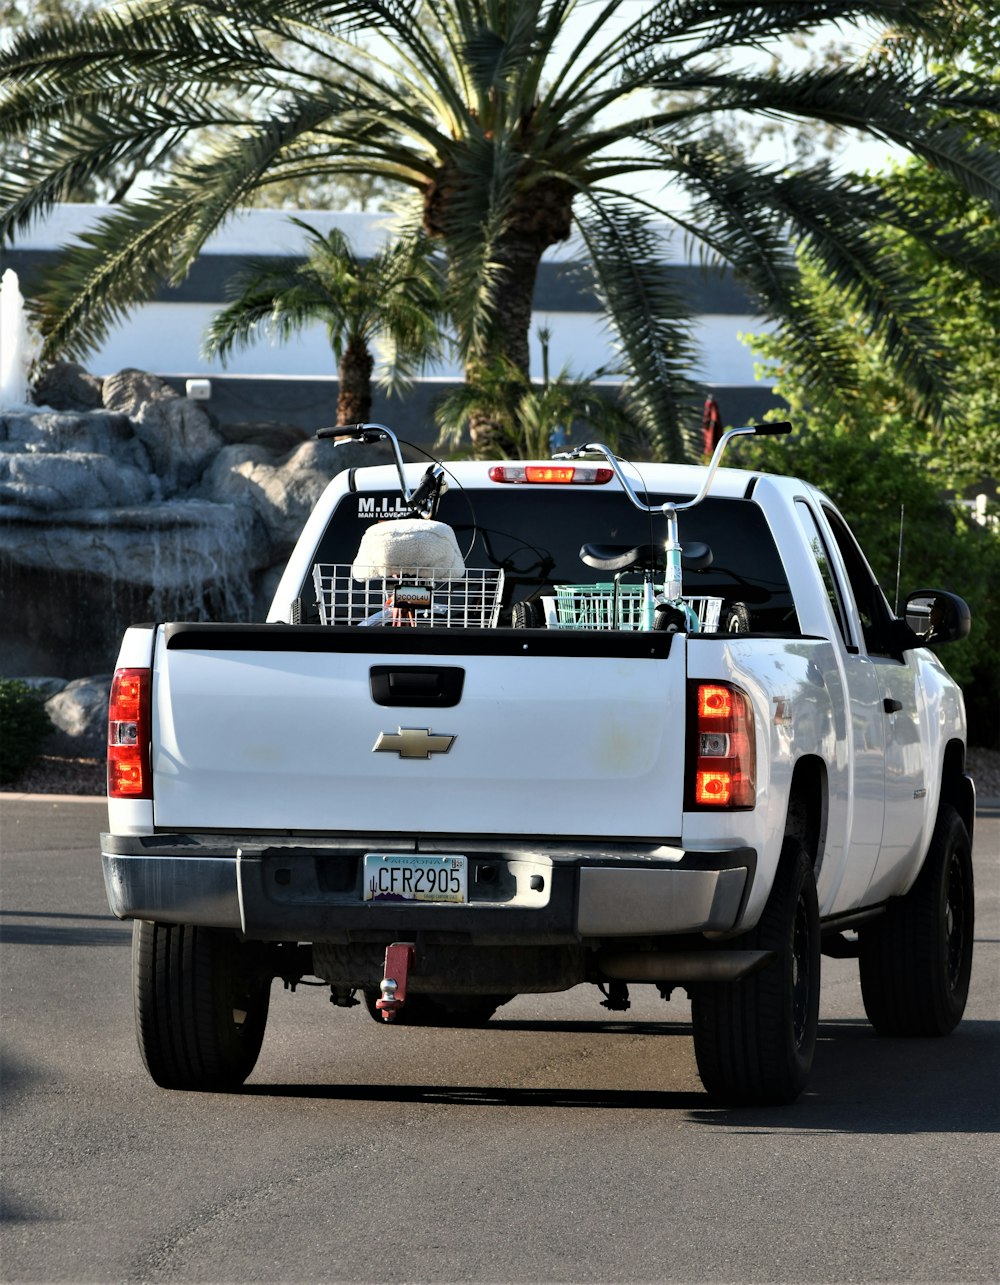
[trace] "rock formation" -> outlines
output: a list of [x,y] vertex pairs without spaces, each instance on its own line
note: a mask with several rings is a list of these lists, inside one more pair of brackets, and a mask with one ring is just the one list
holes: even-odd
[[156,376],[129,369],[100,380],[67,362],[47,371],[33,393],[39,409],[0,410],[0,673],[9,676],[47,674],[72,679],[110,671],[124,630],[131,623],[144,620],[263,619],[279,571],[311,508],[334,473],[353,464],[382,461],[370,448],[310,441],[292,426],[275,426],[272,446],[259,425],[248,426],[249,442],[235,442],[232,428],[221,432],[204,406],[181,396]]

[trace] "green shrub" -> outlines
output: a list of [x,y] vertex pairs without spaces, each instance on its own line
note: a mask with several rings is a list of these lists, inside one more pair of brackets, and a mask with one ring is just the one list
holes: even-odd
[[805,478],[825,491],[841,509],[863,548],[890,604],[894,606],[901,505],[905,510],[900,586],[902,594],[920,588],[948,588],[966,599],[972,612],[972,632],[967,641],[941,648],[938,657],[964,690],[969,720],[969,743],[989,747],[1000,746],[1000,527],[979,525],[944,493],[939,479],[927,470],[921,458],[903,443],[886,438],[808,428],[788,438],[767,439],[741,448],[740,463]]
[[44,697],[34,691],[25,682],[15,679],[0,679],[0,783],[6,784],[16,780],[38,755],[46,737],[52,730],[52,724],[44,708]]

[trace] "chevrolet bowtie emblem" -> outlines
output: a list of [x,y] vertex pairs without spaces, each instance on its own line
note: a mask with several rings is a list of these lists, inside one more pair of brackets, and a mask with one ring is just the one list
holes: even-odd
[[429,728],[398,728],[396,733],[380,733],[371,752],[396,752],[402,758],[413,758],[428,759],[433,753],[448,753],[456,737],[448,734],[433,734]]

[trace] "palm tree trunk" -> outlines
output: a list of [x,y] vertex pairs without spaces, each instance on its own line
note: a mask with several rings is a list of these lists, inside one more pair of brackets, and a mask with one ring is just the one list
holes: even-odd
[[[507,359],[530,380],[530,334],[533,298],[540,262],[547,247],[567,238],[571,230],[574,189],[562,180],[547,178],[521,191],[516,198],[509,225],[497,248],[495,259],[501,270],[495,288],[493,310],[495,320],[493,333],[485,350],[467,358],[466,378],[471,384],[482,367],[499,358]],[[520,430],[515,411],[509,420],[482,411],[470,414],[470,433],[476,458],[517,455]],[[448,241],[448,185],[443,181],[425,194],[425,230]]]
[[372,402],[371,379],[375,363],[364,338],[352,337],[346,345],[338,367],[339,388],[337,416],[339,425],[361,424],[370,420]]
[[[508,360],[530,380],[530,334],[535,286],[542,257],[546,248],[563,237],[547,235],[545,231],[534,230],[527,234],[519,233],[516,223],[496,257],[504,267],[496,287],[496,313],[498,323],[489,354],[490,358],[502,357]],[[482,458],[519,454],[520,425],[516,420],[508,426],[484,415],[471,415],[470,432],[475,457]],[[466,379],[474,377],[475,361],[471,361],[466,368]]]

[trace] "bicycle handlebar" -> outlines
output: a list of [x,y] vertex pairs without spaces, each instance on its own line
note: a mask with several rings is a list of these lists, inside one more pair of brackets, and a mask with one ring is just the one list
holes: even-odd
[[384,438],[389,441],[393,451],[396,466],[405,505],[410,506],[413,502],[414,494],[407,485],[400,445],[393,431],[384,425],[376,423],[363,423],[361,424],[319,428],[315,434],[318,439],[334,439],[335,445],[350,441],[359,441],[366,444],[372,444]]
[[370,444],[381,440],[384,435],[392,432],[383,426],[374,424],[358,424],[319,428],[315,434],[318,439],[334,439],[337,443],[355,440]]
[[719,441],[710,460],[704,483],[695,497],[682,503],[668,502],[662,505],[648,505],[639,500],[631,483],[621,468],[618,459],[605,443],[589,443],[570,450],[553,454],[553,459],[572,460],[587,454],[599,453],[605,457],[635,508],[648,513],[659,512],[668,514],[691,508],[702,502],[707,494],[729,441],[737,437],[751,435],[775,435],[791,433],[793,427],[789,421],[774,422],[750,425],[727,430]]

